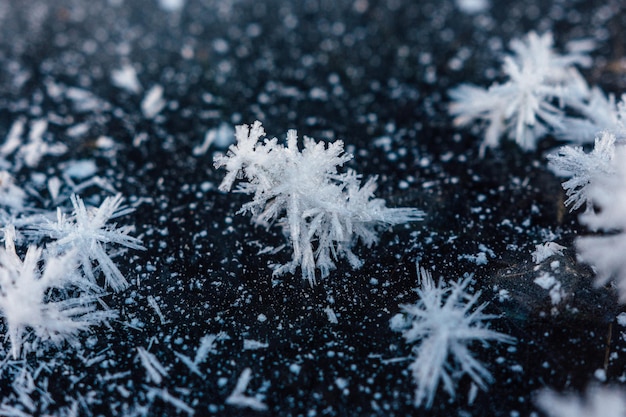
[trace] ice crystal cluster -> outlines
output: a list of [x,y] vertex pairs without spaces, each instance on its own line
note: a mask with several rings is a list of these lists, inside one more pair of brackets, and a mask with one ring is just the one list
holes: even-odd
[[587,53],[593,48],[590,42],[570,42],[567,54],[558,54],[553,48],[553,36],[549,33],[541,35],[531,32],[522,39],[514,39],[510,44],[511,53],[503,58],[502,71],[505,81],[501,83],[494,83],[488,88],[470,84],[463,84],[448,92],[452,100],[448,111],[454,118],[454,125],[465,126],[478,122],[484,130],[481,154],[489,147],[497,147],[503,135],[510,138],[525,150],[535,150],[538,139],[550,132],[561,129],[567,109],[584,109],[586,104],[593,96],[589,87],[577,68],[591,65],[591,60]]
[[50,155],[61,156],[67,151],[67,146],[50,144],[46,119],[40,119],[28,123],[23,119],[16,119],[0,149],[1,166],[5,169],[0,171],[0,237],[4,242],[4,247],[0,248],[0,317],[7,342],[8,354],[14,359],[22,359],[32,353],[60,347],[65,343],[76,344],[80,333],[117,317],[117,311],[109,308],[101,299],[109,288],[116,291],[126,288],[128,284],[113,259],[127,248],[144,249],[139,239],[130,235],[135,229],[130,226],[116,226],[111,220],[130,213],[132,209],[124,206],[121,194],[104,198],[99,206],[90,207],[74,192],[83,191],[89,195],[91,189],[112,189],[106,181],[94,175],[97,169],[93,160],[65,160],[62,178],[41,174],[42,180],[24,187],[17,183],[12,174],[25,166],[36,174],[41,163]]
[[[45,213],[30,216],[18,238],[14,223],[4,223],[4,248],[0,250],[0,316],[3,320],[11,347],[11,355],[15,359],[39,347],[42,342],[59,347],[65,342],[74,342],[79,333],[117,316],[117,312],[107,308],[99,308],[99,299],[105,294],[105,285],[119,291],[128,284],[111,258],[117,253],[111,251],[113,245],[138,249],[143,249],[138,239],[128,235],[133,229],[128,226],[116,227],[107,223],[110,219],[128,213],[130,209],[121,207],[122,199],[121,195],[105,198],[99,207],[87,207],[78,196],[72,194],[71,199],[74,210],[69,217],[60,207],[57,211],[57,222],[52,222]],[[25,255],[21,258],[16,247],[18,240],[25,251]],[[101,273],[105,279],[104,284],[97,278]]]
[[[548,156],[550,162],[549,166],[557,174],[567,178],[562,184],[567,196],[565,203],[573,211],[584,205],[585,209],[578,219],[592,231],[602,233],[591,236],[578,237],[576,243],[579,259],[593,266],[596,272],[596,285],[603,285],[615,278],[621,303],[626,301],[626,263],[622,255],[626,249],[626,166],[625,132],[622,123],[624,107],[623,103],[603,115],[615,124],[598,124],[597,120],[590,120],[588,126],[603,130],[596,132],[594,147],[589,153],[579,146],[563,146],[556,152]],[[583,118],[575,123],[582,124]]]
[[393,317],[390,323],[392,330],[401,332],[407,342],[415,344],[413,351],[415,359],[410,368],[416,385],[414,405],[431,408],[440,383],[450,396],[454,396],[456,391],[456,378],[463,374],[468,374],[478,387],[486,389],[488,383],[492,381],[492,376],[482,363],[475,358],[470,349],[472,342],[486,345],[489,341],[509,343],[514,343],[514,338],[489,328],[488,321],[497,317],[483,312],[488,303],[478,304],[480,292],[472,294],[467,290],[472,280],[471,276],[446,284],[440,280],[436,285],[430,272],[418,267],[418,284],[421,286],[416,289],[419,299],[415,304],[401,305],[403,312]]
[[[508,80],[502,84],[494,83],[489,89],[465,83],[449,91],[452,99],[449,109],[456,125],[461,127],[478,121],[485,129],[481,150],[498,145],[501,137],[505,135],[515,140],[525,150],[535,149],[537,140],[549,133],[561,139],[577,144],[564,146],[548,156],[549,166],[555,174],[567,178],[562,184],[567,197],[564,204],[574,210],[586,207],[579,220],[593,231],[602,231],[604,235],[582,237],[577,240],[578,254],[582,260],[591,264],[597,272],[597,284],[602,285],[616,277],[621,302],[626,302],[626,262],[622,261],[621,253],[626,249],[626,215],[623,209],[626,205],[626,153],[623,148],[626,141],[626,97],[616,100],[614,95],[604,93],[598,86],[590,87],[576,68],[591,65],[591,59],[587,54],[591,49],[591,43],[581,41],[567,44],[568,52],[562,55],[554,52],[551,33],[541,35],[531,32],[522,39],[513,40],[510,46],[512,53],[504,57],[503,72]],[[586,152],[581,145],[595,143],[592,151]]]
[[589,193],[589,185],[608,176],[612,176],[615,172],[615,143],[616,139],[614,134],[604,131],[596,138],[593,150],[587,154],[581,146],[563,146],[555,153],[548,155],[549,165],[553,171],[561,176],[568,177],[562,184],[567,196],[565,205],[570,206],[570,210],[575,210],[584,205],[587,212],[592,211],[593,201]]
[[290,130],[287,134],[287,146],[280,144],[277,138],[267,140],[262,124],[258,121],[251,125],[239,125],[235,131],[236,143],[230,146],[227,155],[215,157],[215,167],[226,169],[227,173],[219,188],[223,191],[230,191],[238,179],[238,185],[234,191],[252,195],[252,201],[245,203],[239,213],[251,213],[253,223],[268,227],[274,224],[281,226],[293,251],[291,261],[274,269],[274,274],[293,273],[299,266],[303,277],[312,284],[316,282],[316,269],[324,279],[335,266],[335,260],[345,257],[353,268],[361,267],[363,261],[351,250],[358,241],[369,247],[378,242],[378,229],[406,222],[420,220],[423,213],[415,208],[387,208],[384,200],[374,197],[376,178],[371,178],[361,185],[361,177],[352,170],[341,173],[337,169],[351,159],[351,155],[344,153],[342,140],[331,143],[317,142],[313,138],[304,137],[302,150],[299,149],[296,130]]

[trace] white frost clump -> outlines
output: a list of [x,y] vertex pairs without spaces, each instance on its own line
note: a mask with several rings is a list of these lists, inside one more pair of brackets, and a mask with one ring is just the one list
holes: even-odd
[[113,84],[117,87],[121,88],[131,93],[137,94],[141,92],[142,87],[139,80],[136,72],[133,66],[127,63],[118,69],[114,69],[111,73],[111,80]]
[[536,250],[531,254],[533,262],[536,264],[540,264],[545,260],[555,255],[562,255],[562,251],[567,248],[554,242],[545,242],[547,243],[537,245],[535,246]]
[[[0,314],[5,324],[13,358],[18,359],[26,342],[32,333],[35,337],[35,344],[42,341],[48,341],[57,346],[66,341],[73,342],[78,333],[117,316],[113,311],[100,311],[96,309],[97,296],[91,294],[92,289],[77,272],[76,252],[72,252],[56,257],[43,257],[41,248],[29,246],[23,261],[16,255],[14,243],[14,233],[10,229],[5,234],[5,248],[0,249]],[[74,287],[78,292],[78,296],[59,298],[55,291],[68,291]]]
[[49,250],[59,254],[75,250],[84,274],[94,284],[96,280],[92,262],[96,261],[105,278],[106,284],[116,291],[126,289],[128,283],[107,252],[108,245],[115,245],[140,250],[145,250],[138,238],[129,235],[135,228],[131,226],[122,226],[118,227],[114,224],[107,224],[110,220],[132,212],[132,208],[122,207],[123,198],[120,193],[115,196],[105,198],[99,207],[86,207],[81,198],[75,195],[70,196],[74,212],[68,218],[59,207],[57,211],[57,222],[48,221],[37,225],[27,232],[32,235],[55,239],[48,246]]
[[540,409],[549,417],[622,417],[626,415],[626,392],[620,389],[615,388],[597,387],[592,387],[587,390],[587,394],[585,398],[574,395],[561,395],[549,389],[545,389],[540,392],[536,399],[536,403]]
[[562,184],[568,198],[565,202],[565,206],[570,206],[571,212],[586,204],[586,211],[592,211],[592,202],[589,195],[588,187],[597,179],[613,175],[615,169],[613,161],[616,149],[615,145],[616,139],[613,133],[602,132],[600,136],[596,137],[594,149],[589,153],[585,153],[581,147],[563,146],[557,153],[548,155],[550,169],[559,176],[571,177]]
[[507,79],[503,84],[494,83],[488,89],[470,84],[463,84],[451,90],[449,94],[452,99],[449,109],[456,126],[465,126],[478,121],[483,123],[485,130],[481,153],[488,147],[497,147],[503,134],[514,140],[525,150],[535,150],[537,140],[559,125],[564,116],[563,107],[581,105],[589,94],[589,87],[574,65],[589,66],[592,60],[585,54],[592,48],[589,43],[571,43],[569,47],[570,51],[564,55],[557,54],[553,49],[553,39],[550,33],[539,35],[532,31],[522,39],[515,39],[510,43],[511,55],[505,56],[502,69]]
[[275,267],[274,274],[293,273],[297,267],[301,267],[302,276],[314,284],[316,280],[316,269],[320,270],[322,278],[327,276],[338,258],[346,257],[353,268],[361,267],[362,262],[351,250],[358,240],[369,247],[378,241],[377,230],[388,226],[421,219],[424,213],[414,208],[386,208],[384,200],[375,198],[376,178],[370,179],[361,186],[361,177],[351,170],[339,174],[338,168],[351,159],[351,155],[345,154],[342,140],[327,144],[305,137],[303,150],[298,149],[298,139],[295,129],[287,132],[287,146],[280,145],[277,139],[264,139],[265,133],[260,122],[256,121],[252,126],[242,125],[235,127],[236,144],[231,145],[227,154],[215,158],[215,168],[224,167],[228,172],[219,188],[223,191],[231,190],[236,180],[240,180],[235,192],[253,195],[253,200],[243,205],[240,213],[251,212],[254,224],[268,226],[277,223],[281,226],[293,250],[292,262]]
[[626,147],[616,147],[614,158],[612,162],[613,174],[596,177],[588,186],[587,194],[595,206],[600,209],[596,211],[590,210],[580,216],[580,222],[593,231],[603,231],[607,234],[582,237],[577,240],[576,245],[580,258],[594,267],[597,273],[596,284],[603,285],[612,278],[616,280],[621,302],[626,302],[626,259],[624,255],[626,251]]
[[408,343],[417,343],[413,349],[416,358],[410,367],[416,384],[415,397],[415,405],[431,408],[439,384],[443,382],[443,386],[450,396],[455,396],[455,379],[464,373],[469,375],[477,386],[485,390],[487,384],[493,380],[488,370],[474,358],[468,346],[475,341],[484,345],[489,341],[515,343],[514,338],[489,328],[487,321],[497,316],[482,313],[488,303],[476,306],[480,293],[470,294],[467,290],[471,280],[471,276],[446,285],[441,280],[436,286],[429,272],[422,267],[417,277],[422,286],[416,290],[420,299],[414,304],[400,305],[404,312],[392,318],[390,325],[393,331],[401,331]]

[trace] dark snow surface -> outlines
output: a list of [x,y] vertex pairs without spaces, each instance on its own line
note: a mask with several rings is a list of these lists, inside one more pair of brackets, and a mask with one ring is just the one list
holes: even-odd
[[[187,1],[180,10],[167,11],[155,1],[0,0],[0,137],[5,137],[14,121],[48,119],[47,140],[68,144],[66,155],[44,157],[37,166],[12,172],[22,187],[39,189],[45,201],[45,187],[36,187],[37,172],[50,176],[62,171],[64,161],[94,159],[99,172],[138,209],[117,222],[134,224],[148,251],[128,251],[117,263],[132,285],[127,291],[106,296],[106,304],[120,311],[120,319],[81,337],[79,346],[44,350],[26,359],[35,376],[36,414],[62,414],[76,401],[79,415],[171,415],[194,410],[196,415],[405,416],[529,416],[534,412],[533,395],[542,388],[580,391],[606,374],[606,381],[621,385],[626,379],[625,330],[614,319],[622,311],[611,288],[593,289],[591,268],[577,263],[572,240],[586,231],[564,206],[560,180],[546,169],[545,153],[559,144],[548,137],[535,152],[525,153],[510,142],[478,159],[480,137],[454,128],[446,112],[447,90],[463,81],[486,85],[499,78],[500,57],[510,40],[531,31],[553,31],[558,49],[569,40],[588,36],[597,42],[593,68],[584,72],[588,81],[616,94],[626,90],[623,60],[626,18],[619,1],[496,1],[482,14],[466,15],[451,1],[304,0],[300,1]],[[213,146],[205,155],[193,156],[208,129],[257,121],[261,120],[269,136],[283,138],[290,127],[316,139],[343,140],[354,158],[348,165],[365,176],[379,175],[377,194],[391,207],[418,207],[426,212],[425,220],[384,232],[377,247],[355,249],[366,262],[361,270],[351,270],[346,261],[313,288],[298,274],[272,277],[270,264],[289,260],[289,252],[258,254],[262,249],[284,243],[279,230],[252,227],[248,217],[235,214],[247,197],[216,190],[224,174],[212,167]],[[519,339],[516,345],[471,346],[495,377],[488,391],[472,395],[470,378],[461,378],[455,399],[439,390],[432,411],[413,407],[414,384],[409,370],[411,347],[388,326],[400,303],[416,302],[416,262],[448,281],[472,274],[490,313],[501,315],[491,327]],[[266,412],[225,404],[246,367],[252,371],[246,394],[267,404]],[[567,248],[554,271],[548,258],[537,271],[531,257],[536,245],[552,240]],[[193,374],[176,353],[193,358],[203,336],[226,333]],[[7,361],[0,375],[0,396],[6,404],[21,407],[12,386],[19,363]],[[113,85],[110,74],[125,64],[133,65],[143,90],[136,94]],[[533,282],[541,270],[552,271],[565,290],[565,300],[553,307],[548,292]],[[136,348],[146,348],[168,371],[160,385],[148,378]],[[151,120],[140,109],[147,91],[160,84],[166,106]],[[95,146],[101,136],[114,139],[111,149]],[[78,99],[67,93],[75,87],[91,94]],[[164,320],[147,300],[154,296]],[[336,314],[337,324],[329,320],[328,307]],[[252,341],[260,342],[258,349],[244,349]],[[92,202],[107,192],[93,192]]]

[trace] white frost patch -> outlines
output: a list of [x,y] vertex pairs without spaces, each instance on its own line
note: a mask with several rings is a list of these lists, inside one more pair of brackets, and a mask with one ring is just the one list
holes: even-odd
[[244,339],[243,344],[243,349],[246,350],[252,350],[265,349],[269,346],[268,343],[264,343],[256,340],[248,339]]
[[626,327],[626,312],[621,312],[617,317],[617,322],[620,326],[625,327]]
[[536,250],[532,254],[532,259],[534,263],[538,264],[542,262],[548,258],[555,255],[562,255],[562,251],[567,248],[554,242],[547,242],[543,244],[536,245]]
[[97,171],[97,167],[95,161],[92,159],[86,159],[84,160],[74,160],[69,162],[63,171],[64,176],[70,177],[75,179],[82,180],[95,175]]
[[145,117],[151,119],[155,117],[165,106],[166,102],[163,98],[163,93],[164,91],[162,86],[157,84],[150,89],[146,94],[144,98],[141,103],[141,111]]
[[485,252],[481,252],[476,255],[468,255],[470,254],[459,255],[458,259],[461,260],[466,260],[474,263],[477,265],[486,265],[488,262],[487,256]]
[[563,298],[564,294],[561,287],[561,282],[559,281],[550,274],[545,272],[535,279],[534,283],[538,285],[542,288],[549,291],[549,295],[551,299],[553,305],[560,303]]
[[148,377],[148,379],[152,381],[157,384],[161,383],[164,377],[168,375],[167,370],[163,366],[158,360],[154,354],[150,353],[145,349],[139,346],[137,349],[139,357],[140,357],[141,363],[146,370]]
[[129,64],[124,64],[121,68],[113,70],[111,73],[111,80],[114,86],[125,90],[131,93],[137,94],[142,91],[142,87],[137,76],[137,74],[133,66]]
[[496,256],[494,251],[483,244],[479,244],[478,247],[479,253],[475,255],[467,254],[459,255],[458,260],[466,260],[474,263],[477,265],[486,265],[488,262],[488,257],[495,258]]
[[545,273],[535,279],[534,282],[542,288],[548,290],[554,286],[557,282],[555,278],[551,275],[547,273]]
[[255,397],[247,396],[245,392],[251,379],[251,369],[246,367],[239,378],[235,388],[228,398],[225,400],[226,404],[244,408],[250,408],[256,411],[263,411],[267,410],[267,405],[262,402],[263,395],[257,394]]
[[587,390],[586,395],[568,394],[560,394],[549,389],[542,389],[537,396],[535,401],[540,410],[552,417],[623,417],[626,413],[626,393],[623,388],[592,385]]
[[161,9],[168,12],[174,12],[179,11],[183,8],[185,4],[185,0],[159,0],[158,2]]
[[456,4],[459,9],[463,12],[469,14],[475,14],[485,12],[490,6],[489,0],[456,0]]

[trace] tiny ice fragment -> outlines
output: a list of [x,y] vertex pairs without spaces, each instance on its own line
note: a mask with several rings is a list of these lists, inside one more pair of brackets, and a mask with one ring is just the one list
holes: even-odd
[[158,360],[154,354],[150,353],[145,349],[139,346],[137,349],[141,362],[147,373],[148,379],[156,384],[160,384],[164,377],[168,375],[167,370],[163,366]]
[[244,408],[250,408],[256,411],[263,411],[267,410],[267,405],[263,403],[258,394],[254,397],[247,396],[245,392],[251,379],[251,372],[250,368],[245,368],[239,378],[235,388],[231,394],[226,400],[226,404]]
[[142,88],[137,76],[137,74],[133,66],[129,64],[124,64],[121,68],[113,70],[111,73],[111,81],[116,87],[121,88],[131,93],[138,94]]
[[141,103],[141,110],[143,114],[146,118],[151,119],[155,117],[164,107],[166,103],[162,96],[164,91],[162,86],[157,84],[150,89],[146,94],[144,98]]

